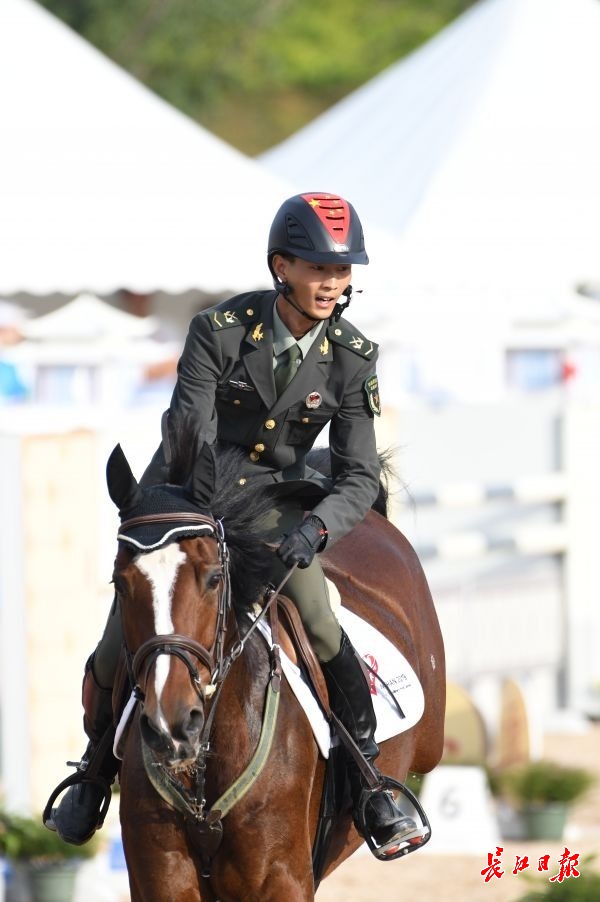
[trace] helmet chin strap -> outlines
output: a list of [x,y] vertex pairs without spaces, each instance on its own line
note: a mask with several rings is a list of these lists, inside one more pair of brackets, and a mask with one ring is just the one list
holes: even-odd
[[313,318],[302,309],[292,296],[293,289],[289,282],[277,280],[276,287],[285,300],[298,312],[312,323],[320,322],[318,318]]
[[[275,286],[284,299],[299,313],[311,322],[314,323],[321,321],[317,318],[313,318],[302,309],[295,300],[292,295],[293,289],[289,282],[277,280]],[[336,303],[331,317],[336,323],[350,303],[353,290],[351,285],[348,286],[341,295],[346,297],[346,301],[341,303]]]

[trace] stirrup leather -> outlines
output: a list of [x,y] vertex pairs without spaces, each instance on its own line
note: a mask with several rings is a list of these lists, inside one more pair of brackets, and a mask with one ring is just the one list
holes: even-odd
[[[406,786],[393,778],[381,775],[379,785],[372,788],[363,788],[355,812],[358,827],[370,850],[378,859],[388,861],[401,857],[422,848],[431,839],[431,829],[429,821],[425,812],[414,793]],[[366,819],[366,808],[372,796],[382,790],[396,790],[408,800],[415,810],[421,822],[418,836],[399,840],[393,843],[390,850],[388,844],[378,844],[367,828]],[[398,848],[394,851],[396,844]]]

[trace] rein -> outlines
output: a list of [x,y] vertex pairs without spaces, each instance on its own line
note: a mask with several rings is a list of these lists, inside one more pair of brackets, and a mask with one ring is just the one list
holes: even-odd
[[[169,654],[178,657],[187,667],[194,689],[202,702],[212,699],[199,741],[199,750],[194,769],[194,789],[190,789],[182,783],[163,765],[155,761],[150,750],[142,741],[144,766],[150,782],[165,801],[184,815],[188,835],[200,854],[203,865],[203,876],[209,877],[210,863],[220,844],[222,836],[221,820],[248,791],[257,779],[268,759],[275,730],[280,693],[281,677],[280,649],[276,600],[297,565],[288,570],[277,588],[269,587],[263,599],[262,609],[244,636],[240,637],[235,623],[237,637],[226,655],[225,650],[227,632],[233,609],[231,594],[230,559],[222,521],[200,514],[184,512],[140,516],[121,523],[119,539],[126,539],[122,534],[129,528],[140,525],[173,522],[207,527],[212,537],[216,538],[223,579],[218,601],[217,622],[212,647],[208,649],[190,637],[176,633],[156,635],[142,644],[132,657],[128,653],[130,678],[135,698],[143,704],[145,696],[144,690],[150,670],[160,655]],[[211,732],[224,683],[235,661],[243,652],[246,644],[259,624],[269,616],[273,641],[270,651],[271,663],[260,738],[251,761],[235,782],[214,804],[210,810],[206,810],[205,779]],[[211,673],[211,681],[204,689],[195,661],[201,663]]]

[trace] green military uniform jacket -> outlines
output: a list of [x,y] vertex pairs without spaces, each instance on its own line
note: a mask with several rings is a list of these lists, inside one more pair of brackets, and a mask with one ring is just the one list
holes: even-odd
[[[343,318],[326,326],[313,343],[296,374],[277,399],[273,371],[273,307],[277,292],[271,291],[244,293],[194,316],[178,366],[178,378],[169,409],[196,418],[200,437],[211,443],[217,439],[238,445],[248,451],[247,463],[236,477],[243,484],[260,477],[279,482],[307,480],[307,487],[317,485],[327,493],[312,509],[327,526],[330,544],[347,533],[366,514],[377,496],[380,471],[374,431],[374,415],[380,412],[375,366],[378,348]],[[305,457],[328,422],[332,475],[331,481],[307,466]],[[144,477],[144,483],[156,481],[158,469],[165,460],[160,448]]]

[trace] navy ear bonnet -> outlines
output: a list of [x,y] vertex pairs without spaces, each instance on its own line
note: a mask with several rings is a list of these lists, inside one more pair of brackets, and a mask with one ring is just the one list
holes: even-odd
[[[121,542],[139,553],[148,553],[183,538],[214,533],[213,527],[207,522],[191,522],[180,515],[188,513],[198,521],[200,512],[181,487],[173,486],[161,486],[144,489],[139,503],[126,511],[120,511],[121,525],[117,538]],[[152,520],[140,523],[137,518],[154,517],[159,515],[161,520]]]
[[110,497],[119,509],[121,524],[117,539],[139,553],[150,552],[183,538],[206,534],[217,535],[217,527],[212,518],[207,512],[210,508],[215,482],[215,460],[212,448],[205,443],[196,459],[187,490],[183,486],[165,485],[143,488],[139,485],[120,446],[114,448],[107,462],[107,483]]

